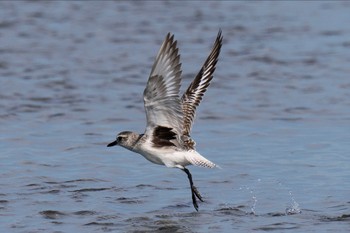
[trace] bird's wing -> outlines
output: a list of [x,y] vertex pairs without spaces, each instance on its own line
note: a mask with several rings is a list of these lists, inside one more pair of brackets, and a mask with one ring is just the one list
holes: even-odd
[[189,136],[191,131],[192,125],[194,119],[197,106],[199,105],[205,92],[210,84],[211,79],[212,81],[214,71],[215,71],[218,58],[222,44],[223,36],[222,38],[222,34],[220,29],[212,49],[207,59],[199,72],[186,91],[181,98],[183,114],[184,114],[183,121],[183,132],[182,130],[183,135]]
[[158,136],[167,140],[174,139],[174,133],[180,137],[182,131],[183,115],[181,105],[181,101],[179,95],[179,91],[181,83],[181,69],[180,56],[178,53],[177,43],[174,39],[174,36],[168,33],[159,51],[151,71],[149,79],[143,95],[147,121],[147,125],[145,133],[147,135],[152,135],[152,137]]

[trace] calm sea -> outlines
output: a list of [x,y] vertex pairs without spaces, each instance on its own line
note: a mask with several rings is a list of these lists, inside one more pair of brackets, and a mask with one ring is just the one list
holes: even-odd
[[[350,15],[350,2],[306,2],[166,1],[86,1],[0,1],[0,232],[7,232],[270,232],[349,232],[350,228]],[[207,158],[220,165],[222,169],[207,169],[190,167],[195,183],[205,200],[197,213],[193,208],[187,177],[182,171],[151,164],[140,156],[119,147],[107,148],[107,144],[115,139],[117,133],[124,130],[144,132],[145,122],[142,95],[155,56],[166,34],[172,31],[178,41],[183,69],[183,91],[199,70],[210,50],[220,27],[223,31],[224,43],[214,79],[198,111],[192,134],[197,143],[197,150]]]

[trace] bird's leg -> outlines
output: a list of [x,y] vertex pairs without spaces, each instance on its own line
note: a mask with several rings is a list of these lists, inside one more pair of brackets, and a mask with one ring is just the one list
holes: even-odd
[[192,176],[188,169],[184,168],[184,170],[188,176],[190,182],[191,188],[191,189],[200,201],[204,202],[199,192],[195,186],[194,185],[192,180]]
[[190,184],[192,196],[193,205],[197,212],[198,210],[198,205],[196,199],[196,197],[201,201],[203,202],[202,198],[199,192],[195,186],[194,186],[191,173],[190,174],[189,170],[186,168],[181,169],[187,174]]

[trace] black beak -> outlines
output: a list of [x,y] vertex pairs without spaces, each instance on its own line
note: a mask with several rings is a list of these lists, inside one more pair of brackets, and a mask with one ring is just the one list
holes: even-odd
[[117,141],[118,140],[114,141],[108,144],[107,147],[111,147],[117,145],[118,144]]

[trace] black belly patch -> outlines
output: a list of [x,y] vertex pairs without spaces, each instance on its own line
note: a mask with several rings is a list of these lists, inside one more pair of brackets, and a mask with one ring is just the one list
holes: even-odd
[[154,129],[153,134],[153,138],[152,142],[155,147],[174,146],[176,145],[169,140],[176,140],[176,132],[175,134],[172,130],[172,128],[162,126],[158,126]]

